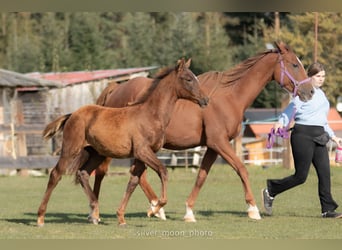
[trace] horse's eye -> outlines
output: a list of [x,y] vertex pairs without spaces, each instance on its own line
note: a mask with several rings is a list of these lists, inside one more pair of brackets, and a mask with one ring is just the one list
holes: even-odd
[[295,68],[298,68],[298,64],[293,64],[294,69]]

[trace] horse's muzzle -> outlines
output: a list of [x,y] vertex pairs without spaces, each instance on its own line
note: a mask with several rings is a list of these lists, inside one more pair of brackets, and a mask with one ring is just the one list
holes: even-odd
[[205,98],[201,98],[199,101],[199,104],[201,108],[203,108],[207,106],[209,102],[209,98],[207,97],[203,97]]

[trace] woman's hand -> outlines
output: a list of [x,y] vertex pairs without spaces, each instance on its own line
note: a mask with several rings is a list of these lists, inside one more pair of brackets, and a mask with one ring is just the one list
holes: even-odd
[[278,122],[276,123],[275,123],[273,127],[275,132],[277,132],[279,128],[282,128],[284,126],[280,123]]

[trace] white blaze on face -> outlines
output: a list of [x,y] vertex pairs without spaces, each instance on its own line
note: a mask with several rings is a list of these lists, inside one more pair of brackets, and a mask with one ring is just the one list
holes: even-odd
[[299,61],[299,63],[303,68],[303,65],[299,58],[297,57],[296,56],[298,63]]

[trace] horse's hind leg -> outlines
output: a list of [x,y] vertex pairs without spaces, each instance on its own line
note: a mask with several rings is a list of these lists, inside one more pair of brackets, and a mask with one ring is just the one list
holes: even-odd
[[51,195],[54,189],[57,185],[60,180],[61,180],[62,176],[65,172],[68,160],[61,157],[55,166],[50,173],[49,179],[44,196],[39,207],[37,215],[38,215],[37,221],[37,225],[40,226],[44,226],[45,214],[46,214],[47,206],[48,203]]
[[89,200],[89,205],[91,210],[89,216],[88,215],[88,220],[94,224],[98,224],[100,220],[99,213],[99,209],[98,200],[96,196],[92,190],[89,183],[89,179],[90,175],[92,172],[94,170],[104,161],[106,157],[103,156],[98,154],[93,148],[87,146],[86,150],[89,154],[89,156],[87,160],[77,172],[76,175],[77,179],[81,185],[85,193]]

